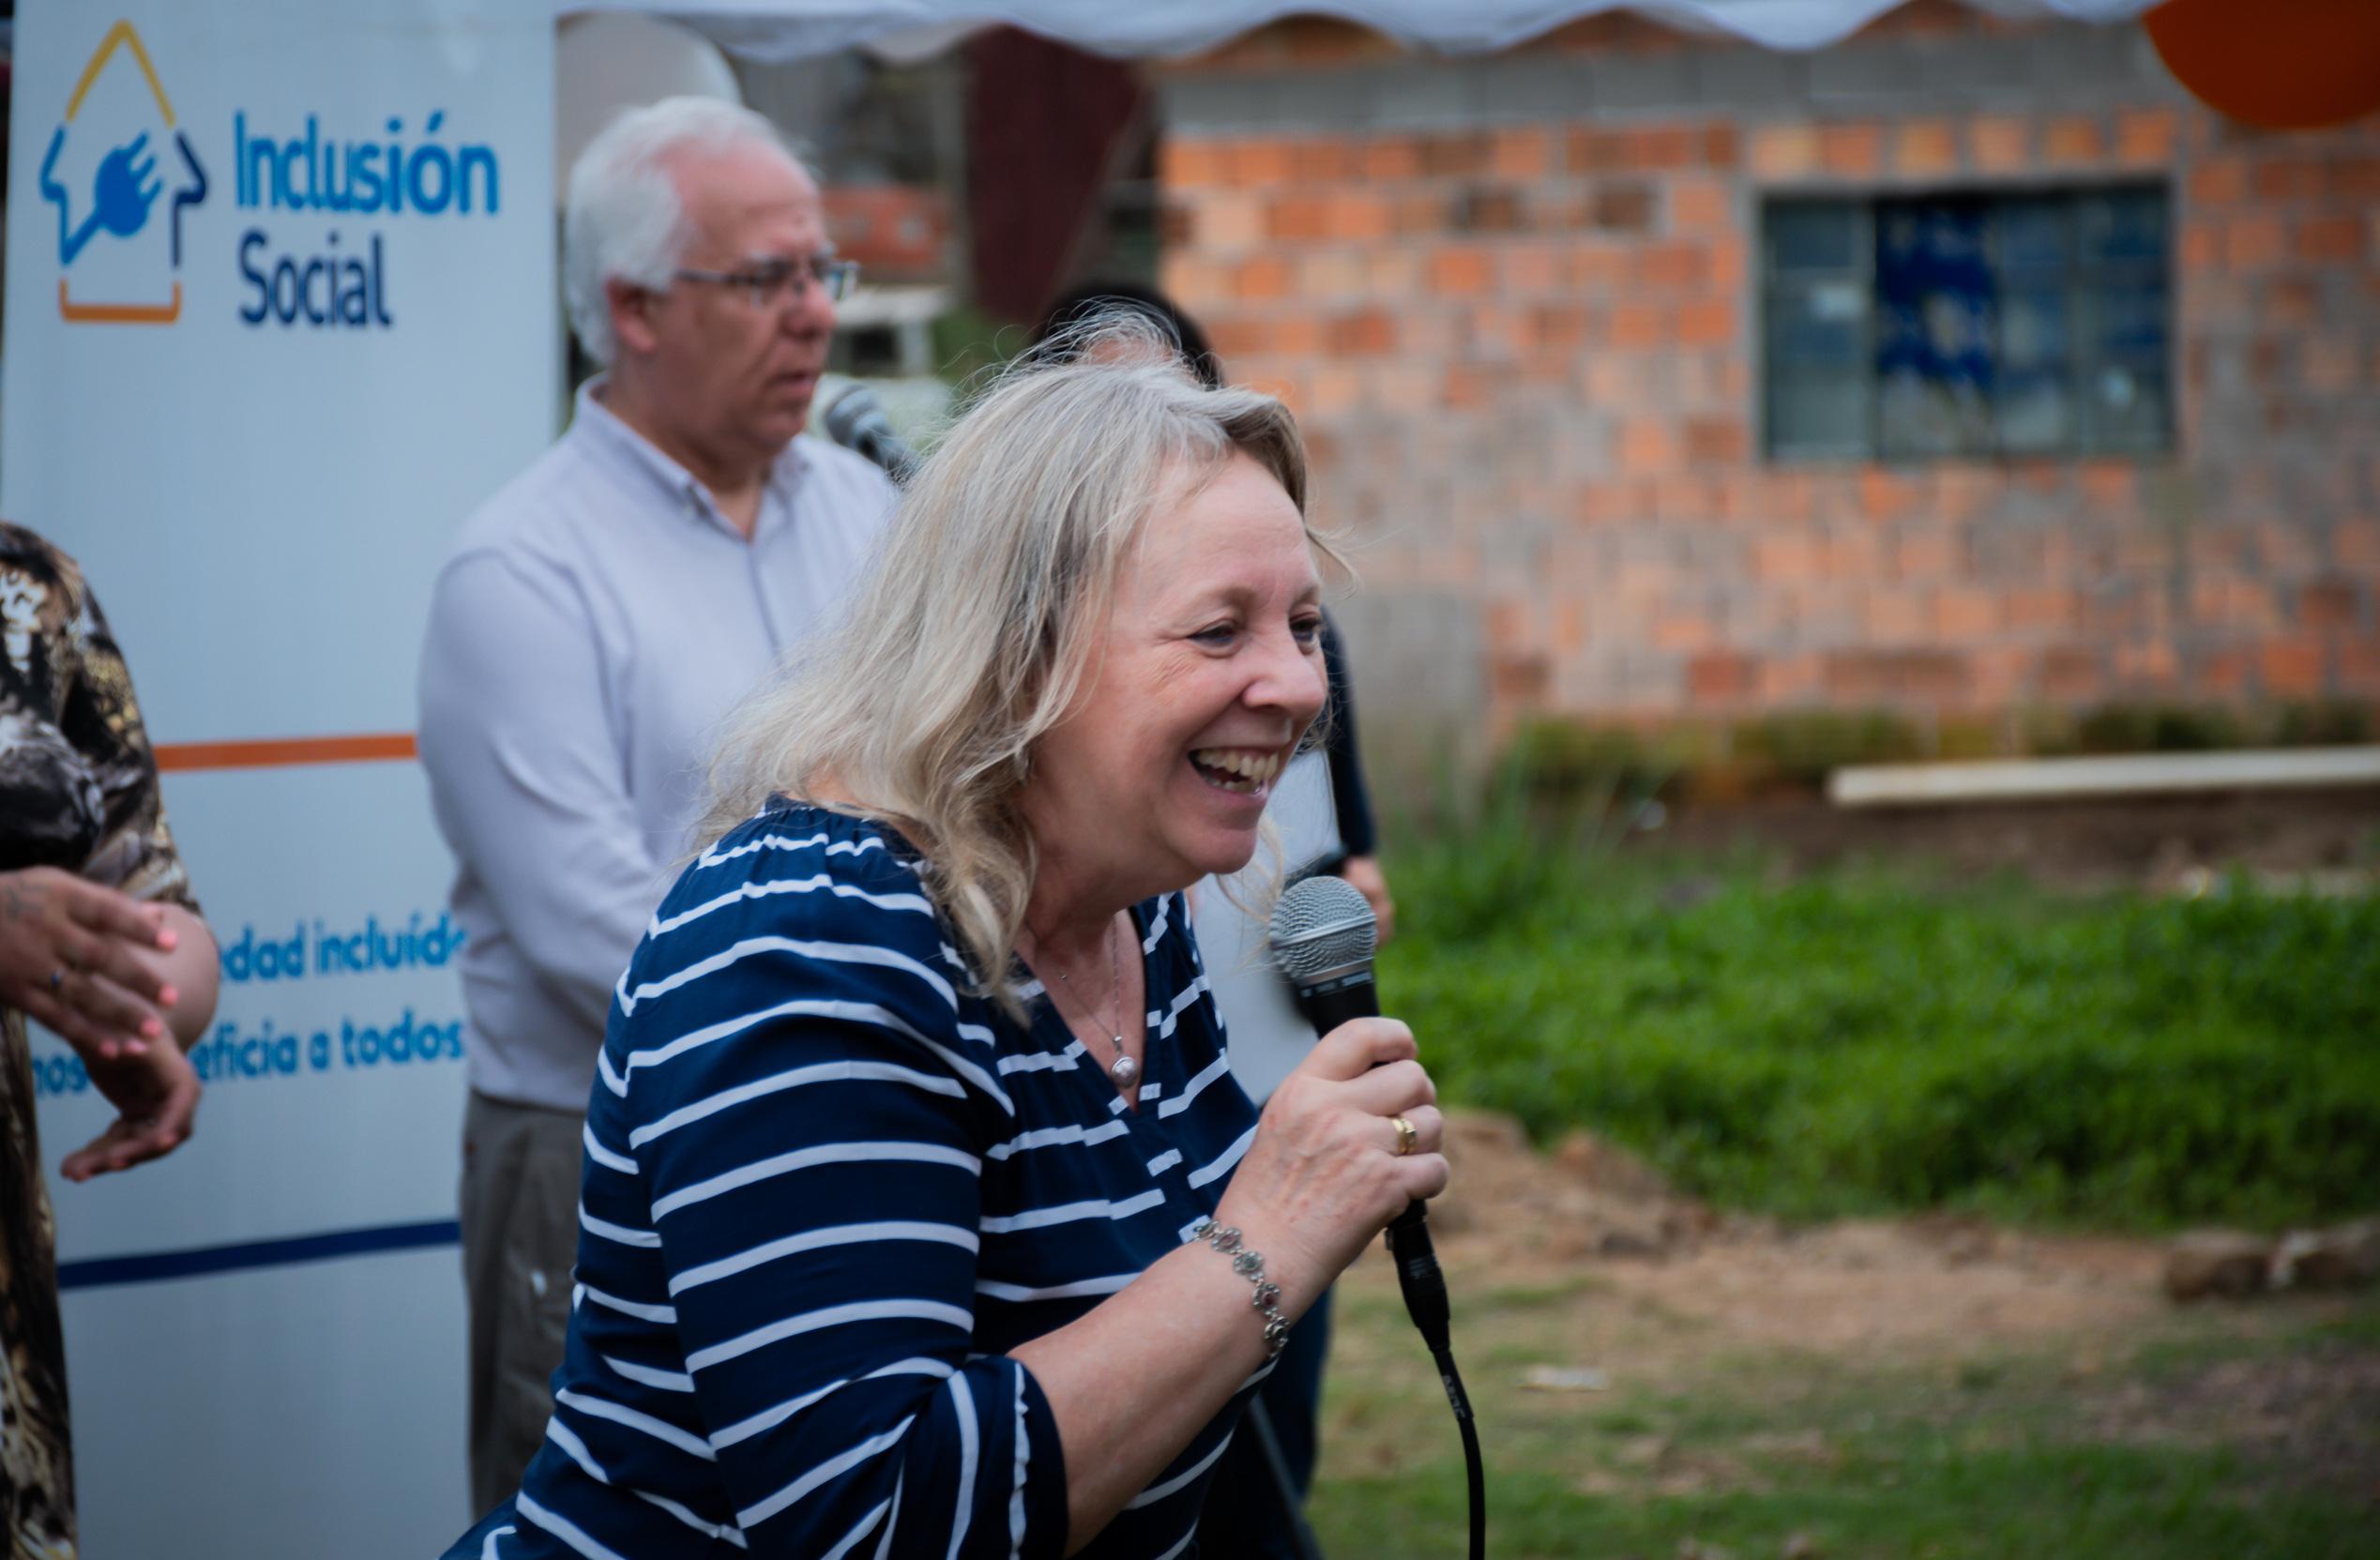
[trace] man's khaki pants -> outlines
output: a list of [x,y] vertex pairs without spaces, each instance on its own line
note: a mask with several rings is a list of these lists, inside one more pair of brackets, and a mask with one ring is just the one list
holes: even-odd
[[484,1514],[513,1495],[542,1438],[552,1409],[552,1377],[563,1360],[577,1242],[584,1114],[496,1100],[473,1092],[466,1107],[460,1203],[462,1256],[469,1316],[469,1457],[474,1517]]

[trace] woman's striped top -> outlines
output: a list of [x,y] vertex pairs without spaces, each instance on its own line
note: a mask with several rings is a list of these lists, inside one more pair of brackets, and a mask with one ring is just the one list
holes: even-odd
[[[1255,1112],[1235,1082],[1180,895],[1136,907],[1148,997],[1146,1066],[1135,1111],[1031,984],[1029,1027],[976,995],[902,839],[876,824],[782,804],[732,832],[688,869],[656,915],[617,989],[586,1128],[574,1309],[547,1436],[517,1496],[459,1541],[450,1557],[857,1556],[1060,1556],[1067,1535],[1065,1468],[1051,1411],[1032,1375],[1006,1351],[1064,1325],[1128,1283],[1210,1213],[1254,1132]],[[1150,1560],[1193,1555],[1197,1510],[1254,1380],[1083,1553]]]

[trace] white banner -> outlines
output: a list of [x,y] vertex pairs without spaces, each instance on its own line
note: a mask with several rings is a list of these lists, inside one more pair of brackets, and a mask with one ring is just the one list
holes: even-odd
[[[432,577],[459,521],[551,439],[555,413],[552,0],[20,1],[15,32],[0,509],[78,555],[126,654],[162,763],[169,816],[226,960],[218,1020],[194,1054],[207,1085],[195,1140],[164,1162],[75,1188],[53,1181],[85,1557],[432,1554],[465,1526],[463,1315],[453,1226],[462,1078],[449,870],[411,752],[415,673]],[[48,1167],[109,1119],[65,1047],[36,1037],[37,1085]]]

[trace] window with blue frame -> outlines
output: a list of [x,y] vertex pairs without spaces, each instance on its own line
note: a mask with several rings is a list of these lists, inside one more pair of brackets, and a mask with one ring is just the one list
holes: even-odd
[[1768,455],[1779,460],[2158,452],[2172,446],[2168,196],[2160,186],[2127,186],[2083,190],[1952,194],[1872,199],[1777,198],[1764,209],[1764,432]]

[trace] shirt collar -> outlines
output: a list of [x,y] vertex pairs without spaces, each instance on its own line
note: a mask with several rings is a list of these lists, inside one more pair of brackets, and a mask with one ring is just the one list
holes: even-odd
[[[598,374],[583,384],[576,394],[572,432],[582,432],[599,448],[652,482],[676,508],[721,528],[741,542],[743,535],[721,514],[705,485],[606,406],[599,398],[609,375]],[[788,444],[772,463],[752,540],[756,540],[780,519],[774,510],[790,505],[809,461],[798,437]]]

